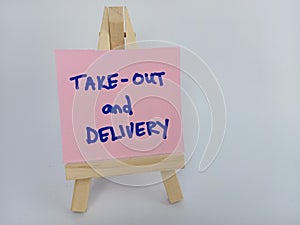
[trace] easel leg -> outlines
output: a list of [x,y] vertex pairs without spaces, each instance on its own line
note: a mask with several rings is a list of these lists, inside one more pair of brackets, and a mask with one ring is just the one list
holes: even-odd
[[161,171],[161,174],[164,184],[168,197],[170,203],[175,203],[183,199],[183,197],[179,183],[177,178],[176,171],[174,170],[168,170],[166,171]]
[[90,188],[91,179],[89,178],[87,179],[79,179],[75,180],[74,187],[72,203],[71,210],[75,212],[85,212],[87,208],[89,194]]

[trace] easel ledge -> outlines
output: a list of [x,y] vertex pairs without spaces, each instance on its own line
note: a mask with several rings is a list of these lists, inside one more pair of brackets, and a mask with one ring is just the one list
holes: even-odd
[[[90,186],[91,182],[91,178],[95,178],[131,174],[156,171],[160,171],[162,178],[168,197],[170,203],[174,203],[183,199],[183,197],[179,183],[176,174],[176,169],[184,168],[184,153],[173,153],[169,154],[142,157],[138,157],[123,159],[119,159],[105,160],[97,162],[83,163],[74,163],[65,165],[66,175],[66,180],[75,180],[71,209],[73,212],[85,212],[87,208]],[[137,48],[136,40],[136,36],[133,30],[126,6],[124,7],[105,7],[99,36],[98,49],[100,50],[123,49],[132,49]]]
[[104,177],[123,175],[141,173],[147,172],[160,171],[180,169],[184,168],[184,153],[174,153],[172,154],[167,154],[150,156],[119,159],[115,159],[98,161],[86,163],[71,163],[65,165],[66,177],[67,180],[71,180],[91,178]]

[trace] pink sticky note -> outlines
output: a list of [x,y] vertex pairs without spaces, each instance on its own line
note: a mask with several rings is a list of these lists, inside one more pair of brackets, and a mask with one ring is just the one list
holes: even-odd
[[183,141],[181,119],[180,72],[180,53],[179,48],[158,48],[156,49],[119,50],[106,51],[86,50],[56,50],[56,59],[61,125],[63,159],[65,164],[70,163],[145,156],[183,152]]

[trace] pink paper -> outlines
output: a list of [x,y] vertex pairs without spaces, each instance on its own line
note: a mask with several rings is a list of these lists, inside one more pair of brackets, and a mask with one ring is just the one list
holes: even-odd
[[181,120],[180,71],[180,53],[179,48],[158,48],[156,49],[120,50],[104,51],[84,50],[56,50],[56,59],[61,125],[63,159],[65,164],[69,163],[104,160],[109,159],[145,156],[171,153],[184,151]]

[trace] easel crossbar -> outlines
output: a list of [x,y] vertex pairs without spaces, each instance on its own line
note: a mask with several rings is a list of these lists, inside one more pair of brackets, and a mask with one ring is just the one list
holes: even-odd
[[173,154],[168,154],[151,156],[120,159],[104,160],[96,162],[82,163],[78,163],[66,164],[65,168],[66,172],[66,179],[69,180],[90,178],[103,177],[123,175],[157,171],[180,169],[184,167],[184,157],[183,153],[175,153]]

